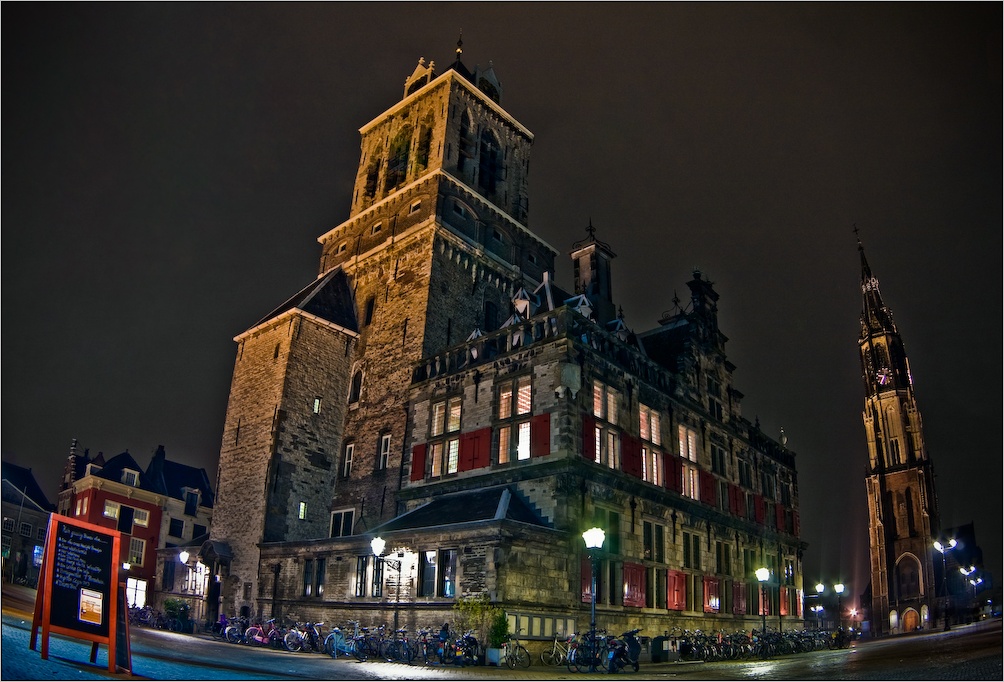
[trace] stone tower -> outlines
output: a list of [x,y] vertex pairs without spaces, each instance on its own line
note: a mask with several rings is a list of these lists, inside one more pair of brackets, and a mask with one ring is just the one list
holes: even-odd
[[926,452],[922,425],[903,341],[879,290],[878,280],[873,276],[859,240],[863,304],[859,345],[865,393],[863,418],[868,448],[868,463],[866,484],[869,507],[869,535],[872,600],[871,617],[874,635],[883,635],[931,627],[936,598],[932,548],[939,522],[932,464]]
[[361,533],[398,513],[397,497],[410,455],[406,430],[411,370],[416,362],[466,338],[473,330],[493,331],[511,312],[513,294],[522,287],[534,287],[553,272],[556,251],[528,230],[527,177],[532,134],[501,107],[502,88],[492,68],[467,70],[459,42],[455,62],[440,74],[422,58],[405,82],[402,99],[361,128],[361,152],[348,219],[319,237],[322,251],[318,279],[240,337],[220,457],[217,506],[211,534],[230,569],[222,591],[223,609],[258,611],[267,595],[259,592],[259,543],[333,537]]

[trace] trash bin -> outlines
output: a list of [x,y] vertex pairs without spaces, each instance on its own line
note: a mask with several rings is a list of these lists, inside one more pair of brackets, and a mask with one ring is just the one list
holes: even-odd
[[656,663],[664,662],[668,661],[669,645],[669,638],[665,636],[656,636],[651,641],[650,653],[651,655],[651,662]]

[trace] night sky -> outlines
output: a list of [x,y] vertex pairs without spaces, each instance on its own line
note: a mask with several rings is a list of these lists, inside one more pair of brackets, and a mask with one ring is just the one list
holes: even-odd
[[169,3],[49,4],[3,3],[2,457],[32,468],[52,500],[71,440],[110,456],[127,449],[145,466],[160,443],[172,458],[215,472],[238,334],[316,277],[320,250],[316,238],[346,219],[359,152],[359,128],[397,102],[420,56],[447,67],[462,29],[465,65],[493,64],[503,87],[502,107],[534,133],[530,180],[530,228],[559,251],[557,283],[571,288],[570,247],[591,223],[614,251],[614,296],[634,331],[651,329],[698,267],[715,285],[736,388],[744,393],[743,415],[777,438],[782,426],[797,457],[807,585],[842,580],[854,596],[867,587],[864,396],[859,360],[860,268],[854,225],[905,342],[934,469],[944,527],[974,522],[987,568],[1002,580],[1002,138],[1002,4],[776,4]]

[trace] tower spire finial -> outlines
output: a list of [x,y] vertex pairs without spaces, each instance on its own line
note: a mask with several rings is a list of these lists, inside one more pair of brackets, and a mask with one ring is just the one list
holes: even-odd
[[462,45],[463,47],[462,34],[462,30],[461,28],[457,43],[456,52],[456,59],[459,63],[463,52]]

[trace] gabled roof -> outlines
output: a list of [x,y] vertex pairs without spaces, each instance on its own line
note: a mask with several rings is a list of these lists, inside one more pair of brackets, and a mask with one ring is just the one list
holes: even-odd
[[214,496],[209,478],[204,468],[200,468],[167,459],[164,448],[161,444],[155,453],[146,472],[146,478],[153,490],[172,498],[185,501],[185,488],[201,490],[201,506],[213,508]]
[[353,295],[344,271],[339,267],[334,269],[305,287],[256,323],[252,328],[257,327],[290,310],[297,309],[353,332],[358,332]]
[[419,507],[377,527],[374,531],[392,531],[416,529],[492,521],[509,520],[544,527],[549,527],[527,504],[522,498],[507,487],[498,487],[454,494],[444,494]]
[[30,468],[26,468],[9,462],[0,462],[0,476],[4,483],[2,495],[4,500],[12,503],[21,505],[23,496],[44,511],[50,511],[54,508],[40,488]]
[[122,475],[124,470],[128,469],[138,473],[136,488],[152,492],[156,492],[151,486],[141,467],[127,450],[109,459],[100,470],[93,473],[94,476],[108,480],[118,482],[122,482]]

